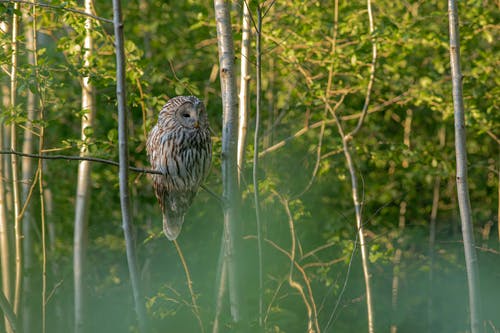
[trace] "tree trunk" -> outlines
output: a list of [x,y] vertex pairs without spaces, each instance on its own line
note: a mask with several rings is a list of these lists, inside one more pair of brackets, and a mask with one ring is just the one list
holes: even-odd
[[238,177],[238,182],[241,187],[241,179],[244,166],[244,159],[246,143],[247,128],[249,108],[248,95],[250,79],[249,66],[250,49],[251,27],[249,8],[248,8],[250,1],[243,2],[242,33],[241,59],[240,80],[239,105],[238,143],[237,159]]
[[[23,322],[22,328],[24,332],[31,332],[35,329],[32,327],[33,317],[32,319],[33,301],[32,275],[33,267],[33,245],[32,230],[31,226],[33,218],[32,218],[30,206],[25,211],[22,222],[24,267],[23,282],[23,314],[22,318]],[[29,89],[27,91],[27,120],[23,134],[23,153],[29,154],[33,153],[34,138],[33,133],[33,122],[35,118],[36,100],[35,94]],[[27,11],[23,11],[24,29],[25,36],[28,62],[31,66],[35,67],[35,53],[37,49],[36,40],[36,30],[34,17]],[[31,158],[22,158],[22,177],[23,181],[22,196],[22,202],[27,206],[28,196],[32,183],[36,181],[33,177],[33,163]],[[34,13],[37,7],[33,7]]]
[[473,226],[467,176],[467,163],[466,140],[463,97],[462,86],[462,76],[460,64],[460,47],[459,36],[458,13],[457,5],[455,0],[448,0],[449,22],[450,46],[450,60],[452,77],[455,132],[456,168],[456,175],[457,193],[461,222],[467,274],[469,297],[470,324],[472,333],[479,333],[481,329],[480,294],[478,264],[474,241]]
[[124,232],[129,272],[136,314],[139,326],[139,331],[143,333],[147,332],[146,311],[140,287],[135,242],[132,227],[132,218],[130,215],[130,202],[128,178],[129,161],[128,150],[128,117],[126,103],[125,68],[124,36],[123,34],[124,24],[122,19],[121,0],[113,0],[113,18],[115,41],[116,63],[116,92],[118,107],[118,128],[119,150],[119,175],[120,197],[122,216],[122,225]]
[[258,176],[259,136],[261,112],[261,69],[261,47],[262,19],[261,4],[259,4],[257,8],[257,25],[256,48],[256,112],[255,119],[254,142],[253,169],[254,202],[255,206],[257,242],[259,293],[259,323],[260,327],[263,327],[263,263],[262,240],[262,232],[260,216],[260,210],[259,187]]
[[[73,264],[74,282],[75,326],[75,333],[85,332],[85,291],[84,285],[86,248],[87,238],[88,210],[90,198],[91,184],[90,180],[91,164],[89,161],[80,161],[78,171],[75,209],[74,232],[74,253]],[[85,156],[88,154],[87,145],[88,138],[87,131],[93,127],[95,115],[94,90],[89,76],[85,76],[82,81],[82,102],[81,107],[84,112],[81,121],[81,135],[82,145],[80,149],[80,156]],[[93,40],[91,35],[93,24],[92,20],[89,16],[85,22],[86,35],[84,41],[83,68],[90,69],[90,58],[93,51]],[[93,13],[91,0],[85,0],[85,12],[89,14]]]
[[[431,211],[429,229],[429,271],[428,278],[429,286],[427,314],[428,320],[428,332],[431,333],[435,331],[433,326],[434,324],[434,313],[433,309],[434,305],[433,299],[434,295],[434,276],[435,254],[436,229],[438,209],[439,209],[441,177],[437,174],[434,179],[433,197]],[[445,128],[443,125],[438,132],[439,144],[440,149],[445,147]]]
[[[406,220],[407,202],[403,200],[400,204],[400,209],[398,229],[398,246],[395,252],[393,261],[394,265],[393,270],[392,295],[392,310],[393,318],[390,329],[392,333],[396,333],[398,328],[396,320],[398,309],[399,284],[400,280],[401,264],[403,240],[404,231],[406,226]],[[407,109],[404,125],[403,138],[403,143],[409,151],[411,148],[411,128],[413,113],[411,109]],[[408,168],[409,164],[409,160],[405,158],[402,162],[402,168]]]
[[[19,218],[20,214],[19,186],[18,167],[18,161],[17,156],[13,155],[11,157],[12,181],[14,212],[15,249],[15,276],[14,297],[13,304],[14,312],[17,316],[19,310],[21,295],[22,273],[22,232]],[[16,105],[17,89],[17,60],[18,56],[17,43],[19,32],[18,18],[19,4],[15,2],[12,23],[12,42],[11,73],[10,102],[11,110],[11,115],[14,119],[16,116],[15,109]],[[12,121],[10,128],[10,149],[13,151],[17,151],[17,126],[15,121]]]
[[[10,254],[9,233],[9,224],[7,218],[7,211],[5,191],[5,183],[3,179],[7,179],[7,176],[4,161],[4,155],[0,155],[0,269],[2,276],[2,290],[7,302],[10,302],[12,293],[11,288]],[[7,85],[2,85],[2,105],[3,109],[8,109],[10,103],[9,90]],[[4,150],[4,121],[0,125],[0,148]],[[8,322],[7,317],[5,317],[5,331],[10,332],[10,328]],[[7,28],[3,23],[0,29],[6,33]]]
[[239,195],[237,169],[237,140],[238,102],[236,90],[234,55],[234,49],[229,6],[225,0],[214,0],[220,70],[221,90],[223,109],[222,149],[221,156],[224,207],[224,233],[225,249],[224,258],[227,267],[231,316],[234,322],[238,322],[240,318],[240,301],[237,276],[236,246],[235,242],[238,234],[238,213]]

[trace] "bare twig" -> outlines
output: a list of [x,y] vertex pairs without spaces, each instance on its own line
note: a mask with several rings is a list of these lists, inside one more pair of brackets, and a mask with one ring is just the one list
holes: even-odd
[[[16,151],[0,151],[0,154],[12,155],[16,155],[24,157],[53,160],[59,160],[82,161],[88,161],[100,163],[114,166],[118,167],[119,163],[115,161],[100,158],[85,156],[61,155],[32,154],[28,154]],[[160,171],[129,166],[129,170],[136,172],[150,174],[162,174],[162,172]]]
[[0,289],[0,307],[4,313],[9,322],[11,331],[15,333],[17,330],[17,321],[16,316],[9,302],[2,291]]
[[304,271],[300,269],[303,273],[304,280],[307,286],[309,286],[310,302],[307,299],[301,285],[293,279],[293,267],[298,265],[295,260],[296,239],[294,225],[293,217],[291,213],[288,200],[281,198],[282,203],[284,206],[288,217],[289,223],[290,232],[292,244],[289,257],[291,262],[289,275],[288,280],[291,287],[298,290],[302,297],[307,309],[308,315],[308,332],[314,332],[313,323],[317,333],[321,332],[320,331],[317,316],[316,305],[312,296],[312,291],[310,288],[310,284]]
[[[29,154],[16,151],[0,151],[0,155],[15,155],[32,158],[54,160],[86,161],[95,162],[110,165],[117,167],[120,166],[118,162],[101,158],[85,156],[61,155],[32,154]],[[164,175],[161,171],[130,166],[128,170],[140,173],[149,174],[155,174]],[[200,187],[208,193],[222,204],[224,204],[224,200],[218,195],[202,184]]]
[[[304,127],[292,135],[280,141],[264,150],[259,153],[259,157],[262,157],[267,154],[281,148],[293,140],[307,133],[310,129],[314,129],[320,127],[325,123],[327,125],[334,124],[336,120],[332,119],[327,120],[322,120],[312,124]],[[368,110],[368,114],[385,110],[386,107],[395,103],[398,103],[402,101],[405,101],[404,97],[408,95],[410,91],[408,91],[391,99],[375,106]],[[350,120],[359,119],[362,115],[362,113],[358,113],[356,114],[343,116],[339,118],[345,120]]]
[[374,34],[374,27],[372,10],[371,5],[371,0],[367,0],[367,9],[369,21],[369,31],[371,36],[372,48],[372,58],[370,66],[370,75],[369,80],[366,91],[365,100],[362,111],[361,110],[361,115],[355,128],[351,132],[346,135],[346,139],[349,140],[355,135],[356,135],[361,128],[368,111],[373,85],[375,77],[375,73],[377,57],[377,45],[376,40]]
[[76,13],[80,15],[92,18],[96,20],[105,22],[109,23],[113,23],[114,22],[110,19],[103,18],[92,14],[86,13],[85,11],[72,8],[64,6],[58,6],[44,3],[36,2],[25,0],[0,0],[0,3],[18,3],[33,6],[43,7],[57,10],[61,10]]
[[193,312],[199,324],[201,333],[204,333],[204,327],[201,318],[198,305],[197,306],[196,297],[192,287],[192,281],[188,267],[180,247],[176,239],[173,242],[182,264],[184,271],[185,271],[188,288],[191,296]]

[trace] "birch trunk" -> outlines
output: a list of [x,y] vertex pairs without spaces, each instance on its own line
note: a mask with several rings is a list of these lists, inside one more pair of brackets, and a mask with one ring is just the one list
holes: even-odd
[[[20,216],[19,180],[18,173],[18,159],[16,155],[11,155],[12,182],[12,188],[14,208],[14,220],[15,242],[15,275],[14,298],[13,303],[14,313],[17,315],[19,311],[21,296],[22,272],[22,234]],[[19,3],[15,3],[12,24],[12,49],[10,81],[11,85],[10,90],[10,97],[11,115],[14,119],[16,116],[15,110],[16,106],[17,88],[17,62],[18,54],[17,45],[17,40],[19,33],[18,15],[15,13],[19,11]],[[10,127],[10,149],[17,152],[17,126],[14,120]]]
[[[84,289],[85,261],[87,237],[88,214],[88,210],[90,198],[91,185],[90,181],[91,165],[90,161],[80,161],[78,170],[74,226],[74,253],[73,262],[74,284],[75,333],[84,332],[85,314],[85,293]],[[84,112],[81,121],[81,135],[82,145],[80,149],[80,156],[85,156],[88,154],[87,145],[88,138],[87,134],[89,129],[93,128],[95,115],[94,90],[89,76],[85,76],[82,81],[82,102],[81,107]],[[90,64],[90,60],[93,50],[93,42],[91,34],[93,24],[92,20],[89,16],[85,22],[85,27],[86,35],[84,41],[83,67],[89,70]],[[85,12],[89,14],[93,13],[91,0],[85,0]]]
[[[9,302],[11,298],[11,281],[10,262],[9,229],[7,221],[6,209],[5,205],[4,184],[3,179],[0,182],[0,266],[1,266],[0,270],[2,274],[2,292],[5,296],[7,302]],[[3,156],[2,154],[0,157],[0,178],[4,179]],[[3,144],[3,124],[0,124],[0,148]],[[5,317],[6,332],[11,332],[7,321],[7,317]]]
[[[33,253],[33,249],[32,230],[31,226],[32,220],[31,210],[29,205],[23,216],[22,227],[24,240],[23,241],[24,266],[23,283],[24,288],[22,317],[23,323],[22,327],[23,331],[28,333],[33,331],[31,324],[33,320],[32,315],[33,292],[32,287]],[[35,119],[36,97],[29,88],[27,91],[27,120],[23,134],[23,153],[29,154],[33,153],[34,138],[33,133],[33,120]],[[28,11],[23,11],[24,31],[25,36],[28,62],[31,66],[35,67],[35,53],[37,49],[36,40],[36,32],[35,21]],[[22,177],[23,181],[22,196],[22,202],[26,205],[31,184],[36,179],[33,179],[33,163],[31,158],[22,158]],[[32,7],[35,13],[36,7]]]
[[248,7],[250,5],[250,1],[243,2],[242,31],[241,62],[240,66],[240,81],[239,104],[238,142],[237,160],[238,176],[238,182],[241,187],[241,179],[244,166],[244,159],[246,143],[248,116],[248,110],[249,106],[248,99],[249,81],[250,83],[249,64],[250,48],[251,28],[250,15]]
[[123,32],[124,26],[120,0],[113,0],[113,18],[115,41],[116,63],[116,93],[118,105],[118,128],[119,150],[119,174],[120,196],[122,216],[122,225],[124,233],[130,279],[133,295],[135,310],[139,326],[139,331],[143,333],[147,332],[146,311],[140,288],[135,243],[132,227],[132,219],[130,215],[130,202],[128,178],[128,166],[129,162],[128,149],[128,117],[126,104],[125,67],[124,36]]
[[[7,179],[6,169],[4,168],[5,164],[4,155],[0,155],[0,234],[0,268],[2,281],[2,290],[7,302],[10,302],[12,293],[11,288],[10,252],[9,237],[9,225],[7,219],[7,207],[6,203],[5,186],[3,179]],[[2,107],[7,110],[10,104],[9,87],[6,85],[2,85]],[[4,124],[3,121],[0,125],[0,148],[4,150]],[[6,24],[3,21],[0,26],[1,33],[7,33],[8,29]],[[6,332],[10,332],[10,328],[7,317],[5,315],[5,328]]]
[[448,0],[449,22],[450,46],[450,59],[452,79],[452,88],[454,111],[455,133],[456,167],[456,174],[457,194],[460,213],[468,284],[471,333],[479,333],[481,328],[480,294],[478,264],[475,248],[468,184],[467,173],[467,163],[466,140],[463,97],[462,86],[462,76],[460,62],[460,48],[459,35],[458,12],[456,0]]
[[234,55],[234,48],[230,16],[230,9],[228,3],[223,0],[214,0],[215,15],[217,32],[220,72],[221,90],[223,110],[222,149],[222,172],[223,196],[225,204],[224,211],[224,234],[225,248],[224,259],[227,267],[231,316],[234,322],[238,322],[240,318],[240,304],[238,288],[235,243],[238,226],[238,209],[239,197],[237,167],[237,106],[238,101],[236,90]]

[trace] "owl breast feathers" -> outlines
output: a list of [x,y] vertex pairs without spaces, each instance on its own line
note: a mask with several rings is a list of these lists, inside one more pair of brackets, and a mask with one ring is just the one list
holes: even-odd
[[162,210],[163,218],[163,230],[169,240],[175,240],[180,233],[186,212],[191,205],[199,187],[207,177],[211,165],[212,145],[207,115],[203,102],[193,96],[178,96],[169,100],[162,109],[159,114],[157,123],[149,133],[146,148],[149,160],[154,170],[161,171],[162,175],[152,175],[154,191]]

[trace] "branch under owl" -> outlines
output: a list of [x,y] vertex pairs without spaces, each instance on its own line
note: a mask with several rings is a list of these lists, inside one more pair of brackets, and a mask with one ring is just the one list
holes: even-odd
[[[95,162],[104,164],[111,165],[118,167],[119,163],[115,161],[101,158],[83,156],[63,155],[56,155],[34,154],[30,154],[14,151],[8,150],[10,151],[0,151],[0,155],[15,155],[23,157],[42,159],[57,160],[85,161]],[[162,175],[161,171],[154,170],[129,166],[129,170],[140,173],[151,174],[157,174]],[[203,185],[199,186],[223,204],[224,200],[218,195]]]

